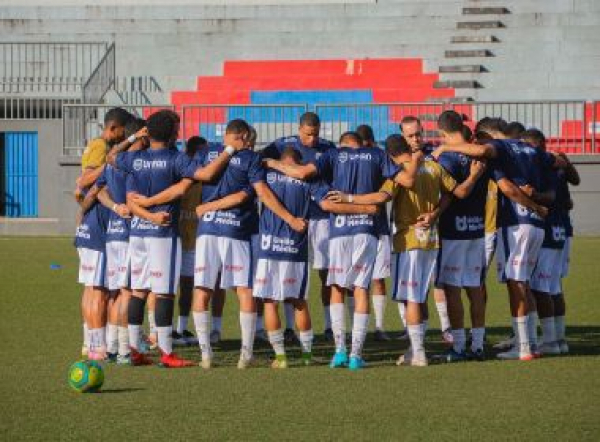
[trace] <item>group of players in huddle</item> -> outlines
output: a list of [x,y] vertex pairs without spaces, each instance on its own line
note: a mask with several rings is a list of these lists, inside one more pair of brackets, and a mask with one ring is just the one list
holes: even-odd
[[[89,144],[82,158],[82,171],[75,194],[80,206],[75,244],[80,256],[79,281],[83,286],[84,355],[92,359],[139,365],[151,364],[146,342],[158,348],[162,367],[185,367],[197,364],[174,354],[173,343],[198,343],[204,370],[213,366],[213,345],[219,341],[225,289],[235,290],[239,299],[241,347],[238,369],[253,364],[253,347],[257,332],[269,341],[275,353],[272,368],[288,367],[285,344],[298,339],[304,364],[311,364],[314,335],[307,300],[309,285],[309,249],[313,268],[318,272],[325,317],[325,336],[336,343],[330,367],[364,368],[362,352],[369,325],[371,302],[375,316],[375,340],[390,340],[383,327],[386,292],[385,279],[391,276],[392,299],[397,302],[410,347],[398,360],[398,365],[427,366],[424,339],[429,317],[427,301],[431,280],[444,338],[451,346],[440,358],[449,362],[484,359],[486,298],[485,275],[496,249],[498,276],[508,289],[514,336],[502,343],[497,358],[530,360],[544,354],[568,353],[565,337],[565,306],[561,280],[567,273],[572,229],[569,216],[572,205],[568,184],[580,184],[577,171],[565,155],[547,152],[542,132],[496,118],[483,118],[472,133],[460,114],[446,110],[438,118],[439,146],[423,142],[423,128],[417,117],[405,116],[400,125],[400,133],[389,136],[382,147],[376,144],[372,129],[367,124],[341,135],[338,146],[319,137],[320,118],[310,111],[301,116],[297,135],[276,140],[261,151],[255,152],[256,130],[243,120],[232,120],[226,126],[223,143],[209,143],[196,136],[187,141],[185,152],[176,149],[180,122],[177,114],[168,110],[155,111],[145,122],[116,107],[107,113],[102,136]],[[461,291],[465,289],[470,305],[471,334],[468,348]],[[147,339],[141,331],[147,306],[150,333]],[[173,328],[174,301],[179,288],[179,315]],[[197,337],[186,329],[191,311]],[[286,330],[279,316],[278,304],[284,304]],[[345,305],[349,305],[351,325],[347,328]],[[346,330],[351,329],[350,352],[347,348]],[[265,317],[257,321],[257,305]],[[537,335],[538,320],[543,332],[540,340]]]

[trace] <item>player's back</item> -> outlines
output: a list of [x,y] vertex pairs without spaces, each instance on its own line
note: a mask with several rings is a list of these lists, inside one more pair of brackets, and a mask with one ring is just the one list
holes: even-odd
[[[105,186],[112,200],[117,204],[126,204],[126,197],[127,189],[126,185],[127,179],[127,173],[107,163],[103,172],[97,182],[98,186]],[[129,236],[129,220],[121,217],[113,211],[110,210],[106,241],[127,241]]]

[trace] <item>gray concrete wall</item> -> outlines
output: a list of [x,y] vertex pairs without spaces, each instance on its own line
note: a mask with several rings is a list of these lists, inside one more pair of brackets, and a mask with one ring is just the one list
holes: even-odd
[[576,234],[592,234],[596,235],[600,234],[600,157],[583,157],[579,159],[573,156],[573,160],[581,177],[581,186],[571,187],[571,192],[574,203],[573,218],[573,222]]

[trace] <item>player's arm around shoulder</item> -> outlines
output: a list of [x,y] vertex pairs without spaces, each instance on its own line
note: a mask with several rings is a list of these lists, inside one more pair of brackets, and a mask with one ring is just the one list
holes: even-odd
[[261,201],[276,215],[284,221],[294,230],[301,233],[307,229],[309,223],[304,219],[294,217],[283,205],[264,181],[255,181],[252,185]]
[[456,182],[444,168],[441,168],[442,174],[441,180],[443,188],[447,190],[452,183],[447,178],[451,178],[454,182],[454,186],[451,192],[456,198],[463,199],[467,198],[470,195],[478,181],[484,174],[486,170],[486,162],[473,159],[470,164],[470,173],[466,180],[457,186]]

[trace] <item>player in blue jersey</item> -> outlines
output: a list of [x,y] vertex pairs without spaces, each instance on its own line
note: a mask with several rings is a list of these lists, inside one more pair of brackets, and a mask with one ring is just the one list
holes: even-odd
[[[440,246],[436,266],[436,288],[441,288],[444,292],[452,330],[452,347],[444,357],[449,362],[465,361],[468,357],[466,347],[466,337],[464,325],[464,313],[461,295],[462,287],[466,291],[470,304],[472,342],[469,356],[479,360],[485,358],[483,349],[485,330],[485,300],[482,288],[485,265],[485,249],[484,228],[485,206],[488,190],[489,174],[483,173],[477,180],[469,196],[463,199],[456,199],[440,214],[439,223]],[[465,143],[464,127],[461,115],[454,111],[445,111],[438,117],[438,128],[442,142],[449,144]],[[447,152],[439,155],[438,162],[459,184],[463,183],[470,177],[472,164],[479,162],[459,153]]]
[[[391,245],[389,219],[386,206],[382,206],[377,221],[378,235],[377,255],[373,272],[373,278],[371,286],[372,304],[374,313],[375,325],[375,330],[374,339],[377,341],[389,341],[390,338],[385,331],[384,323],[386,300],[386,290],[385,279],[390,276],[391,264]],[[356,132],[362,137],[364,147],[379,148],[376,142],[372,127],[368,125],[361,125],[356,128]]]
[[[327,283],[331,286],[332,293],[331,312],[336,351],[331,363],[331,367],[339,367],[347,365],[354,370],[362,368],[364,364],[361,354],[368,326],[369,310],[368,289],[370,285],[377,251],[377,229],[374,215],[335,215],[330,215],[329,271]],[[317,160],[316,164],[289,165],[273,160],[266,161],[268,166],[292,177],[305,180],[316,176],[331,177],[331,187],[335,190],[334,194],[348,202],[364,203],[363,197],[369,195],[369,203],[375,203],[370,196],[374,194],[378,196],[377,204],[382,204],[390,200],[389,192],[378,192],[386,178],[394,178],[402,182],[416,172],[414,166],[399,174],[400,168],[393,163],[382,150],[364,147],[359,135],[353,132],[349,132],[342,135],[339,149],[326,152]],[[352,338],[352,345],[349,363],[346,352],[344,298],[347,290],[354,291],[355,305]]]
[[[564,257],[570,222],[568,212],[572,204],[568,187],[569,182],[578,186],[580,179],[577,171],[565,155],[561,155],[567,164],[564,169],[555,170],[553,180],[556,198],[550,209],[544,225],[544,240],[531,281],[531,289],[535,295],[542,331],[542,342],[540,346],[540,353],[554,355],[568,352],[568,346],[565,339],[564,328],[564,296],[562,292],[561,280],[563,276]],[[544,134],[536,129],[529,129],[522,134],[523,140],[540,150],[546,153],[546,140]]]
[[[487,144],[478,145],[463,143],[443,145],[434,152],[435,157],[446,151],[458,152],[472,157],[492,159],[492,175],[502,193],[499,194],[498,225],[500,230],[497,261],[499,281],[507,284],[510,300],[510,305],[517,345],[508,351],[497,355],[502,359],[532,360],[536,354],[535,332],[537,324],[537,316],[535,301],[529,291],[528,287],[539,253],[543,240],[543,218],[547,213],[547,208],[540,203],[550,204],[553,197],[553,192],[548,192],[547,185],[548,168],[558,166],[565,162],[554,156],[544,154],[522,141],[506,139],[506,122],[498,118],[487,118],[478,123],[475,133],[484,132],[494,139]],[[522,189],[526,189],[530,197]]]
[[[312,112],[306,112],[300,118],[298,130],[298,134],[294,136],[281,138],[266,146],[262,152],[263,158],[276,160],[280,158],[281,154],[288,146],[292,146],[301,154],[302,162],[314,164],[323,153],[336,147],[333,143],[319,137],[321,125],[318,115]],[[329,231],[329,215],[320,208],[318,204],[311,202],[309,217],[309,240],[313,266],[318,272],[321,284],[321,298],[324,310],[324,333],[326,338],[330,340],[334,337],[331,330],[331,318],[329,309],[331,292],[326,283],[329,253],[328,249]],[[293,320],[293,310],[286,306],[286,318]],[[293,325],[285,330],[286,338],[293,337]],[[324,177],[325,181],[329,183],[331,178]],[[294,323],[285,321],[289,325]]]

